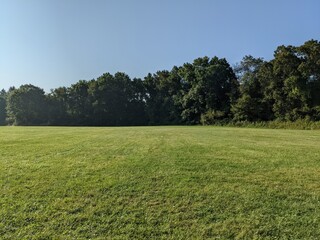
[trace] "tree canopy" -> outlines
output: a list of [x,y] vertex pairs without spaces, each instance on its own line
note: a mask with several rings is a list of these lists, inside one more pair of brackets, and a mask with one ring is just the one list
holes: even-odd
[[305,118],[313,120],[320,120],[320,41],[310,40],[299,46],[279,46],[274,53],[274,58],[268,61],[250,56],[245,56],[242,61],[232,68],[225,58],[211,57],[196,58],[192,63],[186,63],[181,66],[175,66],[170,70],[162,70],[148,75],[142,79],[138,78],[131,79],[127,74],[119,72],[114,74],[105,73],[96,79],[88,80],[81,80],[69,87],[61,87],[54,89],[49,93],[45,93],[43,89],[28,83],[17,88],[13,87],[6,91],[0,91],[0,124],[29,125],[78,125],[101,126],[146,125],[190,124],[210,124],[220,121],[265,121],[276,120],[293,121]]

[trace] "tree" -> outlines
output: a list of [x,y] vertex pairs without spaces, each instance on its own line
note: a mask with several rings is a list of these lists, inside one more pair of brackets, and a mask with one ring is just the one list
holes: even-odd
[[277,118],[281,120],[296,120],[303,116],[303,112],[307,111],[307,103],[306,80],[301,74],[298,69],[301,61],[297,55],[295,50],[297,50],[292,46],[279,46],[275,52],[274,56],[276,56],[272,62],[273,68],[273,76],[274,76],[271,87],[273,88],[273,97],[274,101],[273,110]]
[[46,96],[48,104],[48,116],[49,122],[47,122],[51,125],[70,125],[74,124],[72,119],[71,118],[71,114],[69,98],[69,89],[65,87],[59,87],[51,91],[51,93],[50,93]]
[[165,70],[163,71],[159,71],[155,74],[152,75],[150,74],[145,78],[144,83],[146,91],[146,112],[148,116],[149,120],[149,124],[154,125],[158,125],[162,124],[166,125],[171,124],[177,124],[181,123],[181,108],[180,104],[181,92],[181,87],[180,81],[181,77],[179,77],[178,72],[178,68],[174,67],[170,72]]
[[6,114],[7,116],[6,107],[6,92],[4,89],[0,91],[0,125],[5,125],[6,123]]
[[299,48],[291,46],[279,46],[275,52],[273,60],[263,66],[258,73],[261,82],[264,86],[264,98],[268,100],[272,105],[272,111],[277,119],[281,120],[294,121],[301,118],[304,118],[310,114],[310,96],[309,79],[310,75],[306,72],[300,71],[305,68],[305,57],[299,53]]
[[189,124],[210,124],[223,121],[267,121],[276,119],[280,120],[293,121],[302,118],[307,118],[313,120],[320,120],[320,41],[311,40],[298,47],[290,46],[279,46],[274,53],[274,59],[267,61],[247,55],[233,70],[225,59],[203,57],[196,59],[191,63],[186,63],[179,67],[174,66],[171,71],[163,70],[146,76],[143,80],[136,78],[132,80],[127,74],[118,72],[114,75],[106,73],[96,79],[88,81],[82,79],[69,87],[59,87],[46,95],[43,90],[32,85],[22,85],[19,89],[11,88],[7,91],[0,92],[0,124],[35,125],[45,124],[54,125],[146,125]]
[[130,84],[132,89],[129,97],[129,101],[127,109],[126,118],[126,124],[129,125],[146,125],[147,123],[147,118],[145,109],[146,107],[146,92],[142,80],[138,78],[134,78],[131,82]]
[[16,125],[42,125],[47,124],[48,119],[47,118],[47,107],[45,95],[44,91],[40,88],[29,84],[20,86],[20,88],[9,91],[7,99],[7,112],[9,123]]
[[183,109],[182,113],[182,117],[188,124],[197,124],[200,122],[201,116],[209,111],[219,112],[219,118],[223,117],[228,118],[230,113],[231,105],[238,98],[238,85],[235,74],[226,59],[220,59],[216,57],[210,59],[207,57],[195,59],[193,64],[184,64],[181,74],[189,87],[186,91],[182,99],[182,105]]
[[240,93],[241,97],[237,101],[232,107],[233,119],[237,121],[264,121],[269,120],[273,118],[270,102],[264,97],[264,92],[265,84],[261,83],[261,79],[259,76],[259,72],[261,68],[265,63],[262,58],[255,58],[251,56],[245,56],[241,62],[235,68],[235,72],[237,76],[238,80],[240,84]]
[[145,122],[144,103],[142,98],[144,93],[142,84],[140,80],[136,79],[133,81],[124,73],[117,72],[114,76],[109,73],[106,73],[101,76],[95,81],[90,82],[88,91],[92,106],[93,115],[92,124],[95,125],[140,125]]
[[67,91],[67,103],[68,113],[70,116],[74,125],[89,125],[91,121],[92,113],[92,108],[90,99],[89,94],[89,88],[90,82],[84,80],[80,80],[75,84],[71,85],[71,86]]
[[310,117],[316,120],[320,120],[320,93],[319,95],[320,89],[320,42],[315,40],[311,40],[306,42],[300,47],[296,48],[297,54],[301,60],[301,62],[298,68],[303,78],[306,79],[306,86],[308,94],[308,98],[307,101],[310,108]]

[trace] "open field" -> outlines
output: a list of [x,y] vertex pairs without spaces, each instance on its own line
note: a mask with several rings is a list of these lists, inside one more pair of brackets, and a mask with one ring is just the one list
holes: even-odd
[[104,128],[40,127],[1,127],[0,135],[0,239],[188,239],[229,238],[266,239],[318,239],[320,235],[320,131],[284,130],[207,127],[158,127]]

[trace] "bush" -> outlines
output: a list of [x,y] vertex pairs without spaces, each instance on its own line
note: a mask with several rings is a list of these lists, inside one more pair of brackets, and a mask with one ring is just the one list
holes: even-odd
[[270,121],[261,121],[257,122],[241,121],[231,121],[227,122],[221,121],[216,120],[218,121],[210,125],[221,126],[238,127],[259,128],[281,129],[287,129],[312,130],[319,129],[320,131],[320,121],[313,121],[308,117],[307,117],[303,119],[299,119],[295,121],[282,121],[278,120]]
[[228,122],[227,120],[224,112],[216,110],[210,110],[203,114],[201,115],[200,122],[203,125],[218,125],[225,124]]

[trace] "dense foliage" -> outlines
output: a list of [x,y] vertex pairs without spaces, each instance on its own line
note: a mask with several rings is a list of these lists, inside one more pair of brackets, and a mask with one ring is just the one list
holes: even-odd
[[106,73],[96,79],[88,81],[82,80],[68,87],[60,87],[47,94],[40,88],[29,84],[0,92],[0,124],[29,125],[83,125],[106,126],[135,125],[204,124],[213,124],[219,122],[237,122],[245,121],[252,122],[280,120],[285,121],[295,121],[301,119],[316,121],[320,120],[320,42],[315,40],[309,40],[301,46],[279,46],[274,53],[274,59],[268,61],[250,56],[245,56],[239,64],[232,68],[226,60],[216,57],[210,58],[206,57],[195,59],[193,63],[186,63],[181,67],[174,66],[171,71],[164,70],[148,75],[143,79],[131,78],[123,72],[114,74]]

